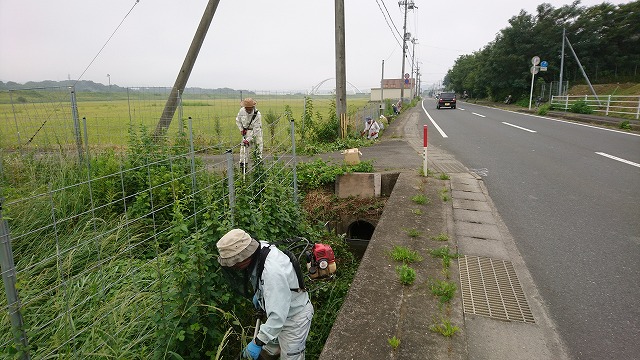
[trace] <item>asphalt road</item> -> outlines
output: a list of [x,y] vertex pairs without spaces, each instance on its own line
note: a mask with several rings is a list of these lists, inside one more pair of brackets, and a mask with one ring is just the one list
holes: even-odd
[[427,124],[429,131],[429,146],[437,146],[454,155],[458,161],[482,176],[491,197],[515,241],[519,250],[573,357],[577,359],[640,359],[640,135],[627,133],[459,102],[457,109],[436,109],[434,99],[424,99],[423,106],[426,111],[420,125]]

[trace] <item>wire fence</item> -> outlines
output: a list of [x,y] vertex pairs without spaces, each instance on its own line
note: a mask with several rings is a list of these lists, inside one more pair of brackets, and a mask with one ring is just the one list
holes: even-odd
[[[4,285],[0,306],[6,316],[0,317],[0,358],[102,358],[106,357],[149,358],[161,351],[156,334],[163,319],[168,319],[168,288],[176,235],[181,229],[176,223],[177,216],[197,229],[207,228],[212,223],[234,225],[248,203],[258,219],[272,217],[266,203],[269,181],[282,190],[270,197],[285,196],[297,203],[296,146],[301,140],[295,125],[310,103],[305,95],[268,92],[234,92],[220,93],[192,90],[180,95],[170,127],[159,137],[153,135],[169,94],[170,88],[132,88],[99,96],[89,93],[78,93],[72,88],[48,88],[11,91],[0,95],[0,181],[0,263]],[[254,175],[241,180],[236,168],[241,140],[235,121],[241,98],[249,96],[256,99],[263,118],[265,154],[262,158],[254,154],[251,166]],[[370,104],[363,98],[350,112],[348,127],[350,135],[362,130],[365,116],[378,116],[378,104]],[[311,102],[317,113],[331,110],[332,96],[315,96]],[[240,197],[248,187],[258,190]]]

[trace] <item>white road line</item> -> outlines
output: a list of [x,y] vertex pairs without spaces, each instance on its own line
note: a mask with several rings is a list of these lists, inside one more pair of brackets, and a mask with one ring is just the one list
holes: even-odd
[[615,160],[620,161],[620,162],[640,168],[640,164],[627,160],[611,155],[601,152],[596,152],[596,154]]
[[448,138],[448,137],[429,114],[426,110],[424,106],[424,101],[422,101],[421,106],[424,112],[439,132],[443,138]]
[[473,112],[472,112],[472,114],[480,117],[484,117],[482,118],[486,117],[486,116]]
[[522,127],[509,123],[505,122],[502,122],[503,124],[526,131],[533,133],[536,133],[536,131]]
[[[549,117],[530,114],[502,109],[498,109],[503,111],[521,115],[524,115],[537,118],[558,122],[573,125],[585,127],[600,130],[628,135],[635,136],[640,136],[640,134],[608,128],[581,123],[572,121],[568,121]],[[497,109],[481,105],[477,106],[482,106],[491,109]]]

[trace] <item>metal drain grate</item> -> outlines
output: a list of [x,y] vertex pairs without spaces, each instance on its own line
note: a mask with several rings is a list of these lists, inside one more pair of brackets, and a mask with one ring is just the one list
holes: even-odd
[[508,321],[516,321],[528,323],[535,323],[535,321],[523,291],[511,262],[475,256],[465,256],[459,260],[463,305],[463,312]]

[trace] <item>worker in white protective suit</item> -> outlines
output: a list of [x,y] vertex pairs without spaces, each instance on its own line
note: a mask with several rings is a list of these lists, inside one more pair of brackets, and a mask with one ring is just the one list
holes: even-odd
[[251,98],[245,98],[241,103],[241,107],[236,118],[236,124],[242,136],[242,142],[241,146],[245,146],[247,151],[241,152],[240,164],[241,168],[246,166],[250,152],[249,150],[252,143],[254,140],[258,150],[258,156],[261,160],[263,149],[263,142],[261,118],[261,114],[256,107],[257,102]]
[[379,124],[370,117],[366,117],[366,123],[365,128],[362,133],[362,135],[367,134],[367,138],[371,140],[377,139],[379,134],[380,128]]
[[277,353],[276,349],[280,348],[280,358],[284,360],[301,360],[305,359],[306,340],[308,336],[314,311],[307,292],[304,288],[300,288],[300,284],[298,276],[290,258],[275,246],[271,246],[266,242],[258,242],[242,229],[233,229],[223,236],[216,244],[219,252],[218,262],[224,267],[246,272],[255,292],[253,299],[254,306],[266,312],[267,320],[259,328],[257,335],[247,346],[243,352],[243,357],[257,359],[263,349],[271,354]]

